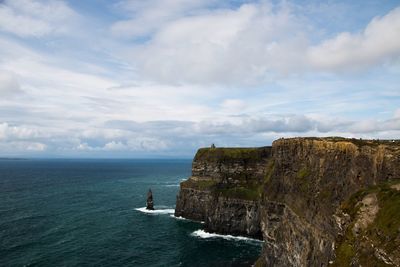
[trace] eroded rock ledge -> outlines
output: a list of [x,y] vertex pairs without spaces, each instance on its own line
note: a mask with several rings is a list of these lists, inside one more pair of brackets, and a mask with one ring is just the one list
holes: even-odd
[[[276,140],[271,147],[253,148],[203,148],[198,151],[193,161],[192,176],[182,183],[177,200],[175,215],[205,222],[206,231],[226,234],[245,235],[265,240],[263,252],[256,263],[257,266],[367,266],[364,262],[377,266],[400,266],[400,193],[398,189],[400,182],[400,141],[384,141],[336,138],[296,138]],[[366,211],[374,213],[374,219],[363,219]]]

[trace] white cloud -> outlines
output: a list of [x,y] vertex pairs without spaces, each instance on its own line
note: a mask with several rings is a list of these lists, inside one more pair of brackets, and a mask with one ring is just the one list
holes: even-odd
[[3,31],[10,32],[20,36],[37,36],[35,37],[41,36],[47,34],[51,32],[51,27],[46,22],[32,18],[23,16],[17,14],[11,9],[7,7],[0,6],[0,29]]
[[225,99],[221,104],[221,108],[230,113],[234,113],[232,114],[239,113],[243,113],[245,108],[247,106],[245,102],[239,99]]
[[113,141],[111,142],[110,142],[104,145],[104,150],[110,150],[108,151],[117,150],[124,150],[128,147],[121,142],[117,142]]
[[188,83],[211,84],[241,84],[248,85],[260,83],[279,73],[284,73],[300,68],[304,63],[304,50],[307,44],[301,24],[300,19],[290,13],[290,7],[284,6],[276,10],[267,4],[245,4],[237,9],[222,9],[198,15],[181,18],[166,24],[156,32],[150,41],[134,49],[132,59],[137,63],[140,74],[149,79],[173,84]]
[[[314,119],[316,123],[316,129],[320,132],[324,133],[337,132],[344,132],[356,134],[368,134],[372,135],[377,133],[390,132],[394,133],[400,130],[400,119],[394,115],[393,117],[385,120],[373,119],[350,120],[346,119],[334,118],[324,118]],[[392,138],[394,137],[392,134]]]
[[77,14],[62,1],[55,1],[51,0],[45,1],[19,0],[7,0],[0,4],[0,31],[9,32],[22,37],[39,37],[54,33],[64,33],[68,32],[68,22],[77,18]]
[[1,71],[0,69],[0,97],[5,97],[14,95],[19,94],[23,92],[21,89],[20,85],[15,74],[9,72]]
[[112,141],[100,146],[91,146],[87,143],[86,142],[80,143],[79,144],[76,148],[77,150],[82,151],[122,151],[129,150],[127,146],[121,142],[119,141]]
[[131,152],[158,152],[166,150],[168,147],[167,141],[154,137],[139,136],[131,133],[126,136],[122,139],[129,139],[125,140],[116,141],[114,140],[101,145],[92,146],[85,142],[80,142],[76,148],[77,150],[84,151],[90,151],[105,152],[109,151],[126,152],[126,151]]
[[78,135],[82,138],[103,139],[112,139],[121,138],[127,135],[127,132],[123,130],[117,129],[91,128],[89,129],[85,129],[81,132]]
[[186,153],[191,149],[195,150],[198,146],[207,145],[211,142],[216,142],[220,145],[234,146],[239,145],[267,145],[273,140],[280,137],[301,136],[319,136],[336,135],[348,137],[377,138],[395,138],[400,133],[400,119],[395,117],[385,120],[370,119],[358,120],[349,120],[341,118],[304,116],[300,115],[277,115],[256,116],[222,117],[215,119],[202,120],[198,122],[190,121],[149,121],[145,122],[127,121],[110,121],[101,128],[92,128],[86,125],[81,125],[71,129],[64,128],[57,131],[46,126],[35,126],[19,125],[11,126],[7,123],[0,124],[0,148],[3,154],[12,152],[12,146],[18,147],[14,152],[28,151],[45,151],[49,153],[78,153],[82,152],[101,155],[107,152],[128,154],[133,153]]
[[[84,18],[62,1],[0,0],[0,47],[0,156],[13,151],[43,150],[46,155],[141,155],[159,152],[189,154],[199,146],[215,142],[219,145],[268,145],[270,141],[282,136],[313,135],[335,135],[388,138],[399,136],[398,84],[399,80],[398,71],[388,68],[393,61],[400,62],[397,36],[399,9],[343,33],[325,28],[318,28],[302,9],[289,2],[249,1],[238,2],[169,0],[123,1],[117,4],[107,3],[99,13],[86,9]],[[329,2],[317,16],[318,26],[325,23],[324,13],[331,11]],[[341,72],[345,70],[364,69],[367,73]],[[110,5],[114,7],[111,14],[103,14]],[[111,25],[117,16],[121,20]],[[342,5],[354,12],[346,3]],[[330,20],[336,20],[336,12]]]
[[[173,17],[161,22],[157,21],[147,41],[134,47],[130,53],[130,57],[142,78],[163,83],[176,84],[197,84],[208,85],[212,84],[241,86],[260,85],[283,76],[323,72],[339,73],[350,70],[364,70],[387,62],[394,61],[400,56],[400,26],[400,8],[396,8],[384,16],[374,18],[365,28],[355,33],[343,32],[332,38],[315,41],[315,32],[310,21],[289,4],[276,6],[263,1],[262,2],[243,4],[235,9],[218,9],[207,12],[200,12],[189,15],[184,13],[179,17]],[[135,19],[134,25],[142,25]]]
[[400,119],[400,108],[398,109],[394,112],[394,118],[399,119]]
[[156,137],[150,137],[141,137],[133,139],[128,140],[127,146],[128,145],[130,149],[141,151],[162,151],[168,148],[169,146],[167,141]]
[[27,153],[41,153],[45,151],[46,151],[47,147],[45,144],[37,142],[23,141],[16,141],[12,142],[0,142],[0,151],[3,153],[0,155],[27,155]]
[[354,69],[364,69],[379,64],[383,63],[387,60],[398,58],[400,54],[400,6],[382,17],[377,17],[372,20],[361,33],[353,33],[345,32],[338,34],[335,38],[326,40],[321,44],[310,48],[309,52],[311,65],[318,70],[343,71]]
[[41,143],[35,143],[29,142],[31,143],[22,143],[22,145],[26,147],[24,148],[28,151],[45,151],[47,147],[45,144]]
[[39,129],[27,126],[20,125],[16,126],[11,126],[7,123],[0,123],[0,140],[8,140],[27,139],[25,140],[34,139],[40,137],[44,137],[49,136],[46,134],[41,132]]
[[200,8],[200,9],[215,1],[216,0],[193,0],[189,1],[185,0],[149,0],[145,1],[137,0],[120,1],[116,6],[116,8],[127,14],[130,18],[125,20],[121,20],[116,22],[111,26],[111,30],[114,35],[131,38],[131,37],[136,38],[149,35],[155,32],[164,24],[177,19],[183,16],[188,15]]
[[75,148],[78,150],[83,151],[87,151],[89,150],[90,151],[94,149],[92,148],[86,143],[79,143],[77,147]]

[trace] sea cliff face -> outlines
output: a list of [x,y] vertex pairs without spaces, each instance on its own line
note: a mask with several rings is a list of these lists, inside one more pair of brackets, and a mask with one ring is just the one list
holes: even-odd
[[256,263],[257,266],[364,266],[365,258],[374,266],[399,265],[400,229],[400,200],[398,186],[400,182],[400,143],[389,141],[373,141],[338,138],[294,138],[275,140],[271,148],[247,149],[200,149],[194,158],[192,177],[181,184],[181,189],[177,199],[176,215],[206,222],[206,231],[261,237],[265,240],[262,254]]
[[180,216],[191,219],[205,222],[206,231],[222,233],[227,233],[237,235],[245,235],[262,239],[260,224],[260,202],[263,189],[262,187],[271,156],[271,147],[264,147],[262,148],[220,148],[200,149],[195,156],[192,166],[192,176],[186,181],[182,182],[176,205],[175,216]]

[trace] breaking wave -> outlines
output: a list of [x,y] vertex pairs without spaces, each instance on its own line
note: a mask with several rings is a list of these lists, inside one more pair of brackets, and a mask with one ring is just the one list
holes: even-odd
[[141,207],[143,208],[135,208],[135,210],[145,213],[152,214],[172,214],[176,211],[173,209],[159,209],[151,210],[147,210],[146,207]]
[[189,219],[187,219],[181,216],[176,216],[173,214],[171,214],[170,217],[171,217],[178,220],[182,220],[189,221]]
[[225,235],[213,233],[209,233],[205,231],[200,229],[193,232],[191,235],[196,237],[205,239],[212,238],[222,238],[227,240],[242,241],[249,241],[253,242],[262,243],[263,241],[257,239],[246,237],[241,236]]
[[179,184],[167,184],[163,186],[167,187],[178,187],[181,185]]
[[196,221],[182,217],[183,216],[176,216],[173,214],[171,214],[170,217],[171,217],[178,220],[189,221],[193,222],[198,223],[204,224],[206,222],[200,221]]

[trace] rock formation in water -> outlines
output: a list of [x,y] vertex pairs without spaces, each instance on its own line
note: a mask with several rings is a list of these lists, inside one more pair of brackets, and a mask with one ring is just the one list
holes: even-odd
[[271,147],[253,148],[203,148],[198,151],[192,164],[192,176],[181,184],[177,200],[175,215],[205,222],[205,227],[207,231],[225,234],[244,235],[265,240],[263,251],[256,263],[257,266],[400,266],[400,141],[382,141],[334,138],[294,138],[276,140]]
[[151,190],[150,188],[147,194],[147,202],[146,209],[149,210],[154,210],[153,195]]

